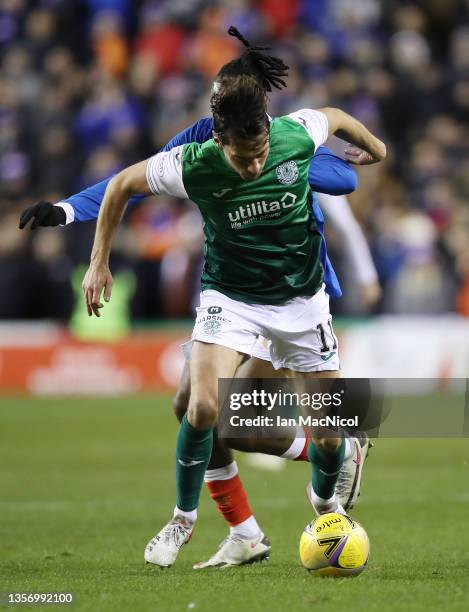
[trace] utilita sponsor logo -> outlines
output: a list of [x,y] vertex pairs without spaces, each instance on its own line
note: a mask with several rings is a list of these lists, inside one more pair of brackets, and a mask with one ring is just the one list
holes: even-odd
[[287,192],[279,200],[268,202],[264,200],[250,203],[250,204],[240,206],[234,211],[227,213],[231,223],[231,227],[235,229],[256,221],[279,217],[283,210],[291,208],[295,203],[297,199],[297,195]]

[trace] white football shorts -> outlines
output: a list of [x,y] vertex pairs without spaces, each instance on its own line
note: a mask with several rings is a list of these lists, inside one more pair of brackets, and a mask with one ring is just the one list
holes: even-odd
[[191,342],[183,346],[184,354],[188,355],[193,340],[221,345],[251,356],[270,361],[275,369],[286,368],[299,372],[322,371],[334,371],[340,369],[338,354],[338,342],[332,327],[332,319],[329,308],[329,297],[323,285],[313,297],[297,297],[279,305],[249,304],[235,300],[215,290],[205,290],[200,295],[200,305],[196,310],[196,318]]

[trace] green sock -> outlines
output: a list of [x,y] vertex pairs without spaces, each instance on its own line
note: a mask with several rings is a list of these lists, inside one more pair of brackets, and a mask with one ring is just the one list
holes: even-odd
[[341,445],[335,453],[327,452],[321,449],[311,440],[308,449],[308,457],[312,467],[312,486],[315,494],[324,499],[328,499],[333,496],[336,482],[344,459],[345,451],[345,440],[341,439]]
[[211,455],[213,443],[213,428],[200,430],[193,427],[187,420],[187,415],[183,416],[177,437],[176,446],[176,469],[177,507],[185,512],[193,510],[198,507],[200,492],[203,484],[204,476]]

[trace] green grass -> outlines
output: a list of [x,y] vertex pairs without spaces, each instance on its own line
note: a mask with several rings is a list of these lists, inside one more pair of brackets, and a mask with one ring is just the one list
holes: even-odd
[[125,399],[0,399],[0,591],[74,592],[74,610],[112,611],[119,610],[209,611],[314,610],[406,611],[421,610],[469,610],[469,441],[462,439],[379,440],[368,461],[361,501],[352,513],[368,530],[372,547],[370,567],[356,579],[315,579],[299,566],[297,549],[302,527],[313,517],[303,492],[309,473],[308,464],[290,463],[278,473],[249,468],[241,454],[237,459],[258,520],[274,546],[270,562],[222,571],[194,572],[191,564],[212,554],[227,530],[204,491],[195,535],[173,568],[165,570],[143,564],[143,550],[149,538],[167,521],[174,504],[173,458],[176,423],[171,414],[169,397],[142,396]]

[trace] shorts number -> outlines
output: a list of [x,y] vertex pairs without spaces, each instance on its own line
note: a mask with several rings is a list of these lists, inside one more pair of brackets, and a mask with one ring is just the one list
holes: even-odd
[[331,349],[327,344],[325,333],[323,325],[321,323],[317,325],[316,329],[319,331],[322,345],[321,349],[321,353],[325,353],[337,349],[337,344],[335,336],[333,330],[331,320],[328,320],[328,323],[333,341],[333,345]]

